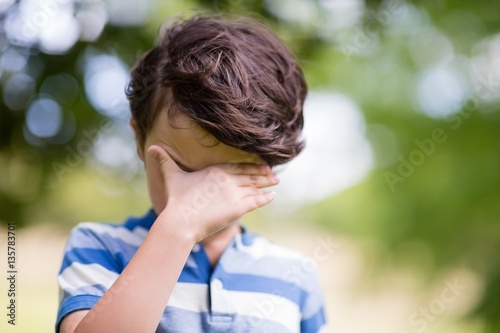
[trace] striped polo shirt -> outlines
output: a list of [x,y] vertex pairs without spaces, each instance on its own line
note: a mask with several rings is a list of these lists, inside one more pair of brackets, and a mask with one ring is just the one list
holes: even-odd
[[[171,295],[156,332],[237,332],[282,333],[297,332],[326,332],[322,292],[315,272],[307,262],[307,258],[295,252],[277,245],[243,228],[242,233],[235,236],[225,250],[216,266],[212,268],[201,243],[194,245]],[[92,308],[114,282],[136,252],[156,218],[155,211],[151,210],[141,218],[130,217],[124,224],[82,223],[74,228],[66,245],[63,261],[58,277],[60,292],[60,303],[56,325],[56,333],[62,318],[74,311]],[[138,313],[137,320],[141,318]]]

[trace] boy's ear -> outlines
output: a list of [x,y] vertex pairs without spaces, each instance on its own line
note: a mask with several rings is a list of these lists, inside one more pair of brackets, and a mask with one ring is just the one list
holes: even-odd
[[143,144],[142,144],[140,139],[139,138],[137,122],[136,123],[135,119],[131,118],[129,122],[130,125],[134,133],[136,144],[137,153],[140,159],[144,162],[144,153],[145,155]]

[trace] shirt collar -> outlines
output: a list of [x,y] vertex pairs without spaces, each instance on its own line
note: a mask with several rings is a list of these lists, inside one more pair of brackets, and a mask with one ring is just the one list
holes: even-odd
[[[150,229],[157,218],[157,215],[151,207],[146,214],[140,217],[130,217],[125,223],[125,227],[131,230],[138,226],[142,227],[148,230]],[[250,246],[253,242],[257,235],[251,232],[244,226],[240,226],[241,230],[241,234],[237,234],[234,238],[234,244],[239,250],[244,246]]]

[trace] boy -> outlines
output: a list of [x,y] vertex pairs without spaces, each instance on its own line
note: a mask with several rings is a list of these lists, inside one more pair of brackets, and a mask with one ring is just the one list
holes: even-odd
[[136,135],[137,151],[145,166],[152,209],[144,217],[127,219],[123,225],[84,223],[74,229],[69,239],[58,280],[63,292],[55,330],[59,332],[135,332],[315,332],[326,330],[320,287],[315,274],[294,274],[304,258],[240,227],[239,220],[245,213],[270,203],[275,193],[262,190],[279,182],[271,167],[288,162],[304,148],[301,133],[303,123],[302,108],[307,89],[302,72],[293,56],[276,36],[258,23],[250,19],[227,20],[217,17],[199,17],[177,22],[168,27],[156,46],[139,60],[132,72],[132,79],[127,91],[132,111],[131,125]]

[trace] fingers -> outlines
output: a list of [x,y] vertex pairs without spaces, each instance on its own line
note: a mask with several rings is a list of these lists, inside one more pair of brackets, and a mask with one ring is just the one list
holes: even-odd
[[243,186],[250,186],[256,188],[263,188],[279,184],[279,179],[278,175],[274,173],[271,173],[267,175],[241,175],[237,176],[238,185]]
[[218,180],[226,185],[231,182],[238,186],[248,186],[256,188],[262,188],[279,184],[279,178],[277,174],[271,171],[271,169],[268,165],[245,163],[233,164],[227,163],[225,164],[219,164],[210,167],[209,172],[211,178]]
[[267,165],[262,164],[240,163],[228,163],[226,164],[218,165],[222,168],[228,173],[236,175],[242,174],[249,175],[267,175],[271,173],[271,168]]
[[[277,175],[273,173],[268,165],[245,163],[228,163],[211,166],[206,169],[210,178],[226,185],[230,182],[234,181],[237,186],[248,186],[260,189],[266,187],[275,185],[279,183],[279,179]],[[147,150],[148,159],[156,161],[159,165],[164,178],[169,178],[176,174],[185,173],[177,164],[165,149],[157,145],[150,145]]]
[[243,203],[246,207],[247,208],[245,213],[246,213],[266,205],[272,201],[273,201],[276,195],[274,191],[263,191],[256,189],[252,192],[252,193],[244,198],[242,199]]
[[147,148],[147,154],[153,158],[160,166],[161,171],[164,177],[170,176],[175,173],[184,173],[178,166],[175,162],[170,156],[166,150],[161,147],[156,145],[153,145]]

